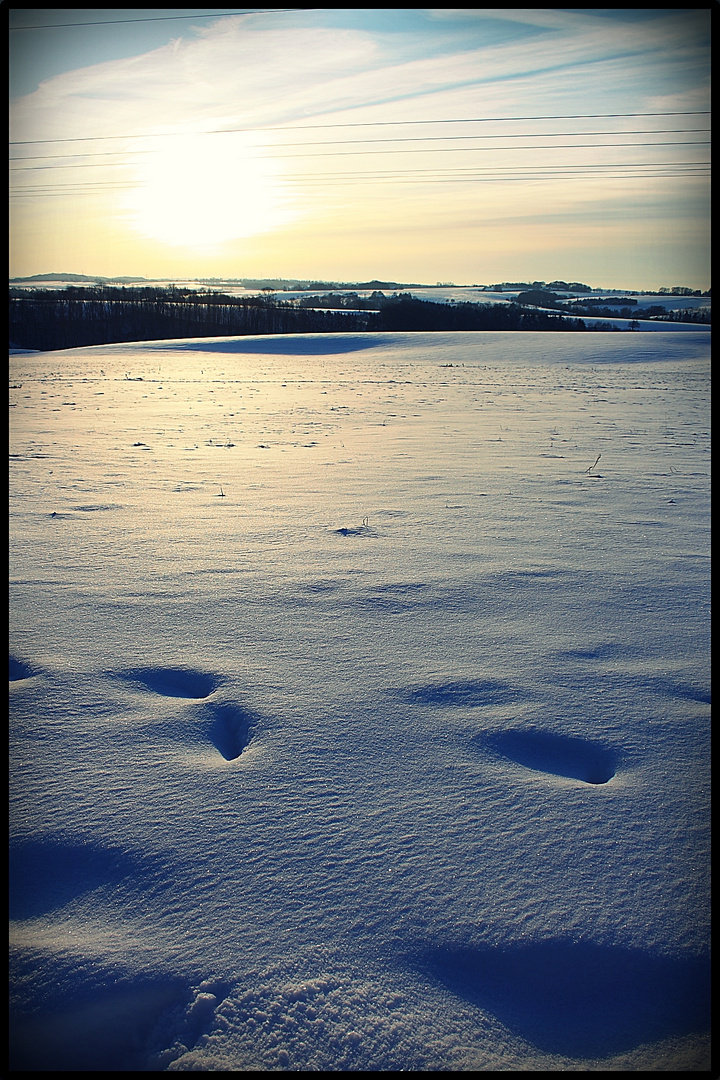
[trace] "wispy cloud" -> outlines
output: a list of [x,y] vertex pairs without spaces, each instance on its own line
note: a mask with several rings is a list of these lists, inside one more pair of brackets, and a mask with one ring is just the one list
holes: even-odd
[[[383,14],[383,26],[374,27],[372,10],[346,13],[294,12],[228,18],[198,27],[138,56],[87,64],[43,81],[38,90],[12,104],[12,140],[62,140],[14,150],[14,191],[25,192],[16,214],[27,224],[34,190],[38,215],[51,222],[50,196],[63,215],[74,214],[101,237],[104,222],[130,229],[147,257],[164,266],[178,247],[237,262],[237,239],[280,232],[288,239],[289,275],[311,265],[311,234],[339,227],[340,218],[357,219],[356,253],[373,243],[381,269],[407,262],[393,246],[396,231],[428,228],[427,271],[436,257],[452,263],[452,248],[441,251],[431,223],[444,221],[448,230],[506,225],[519,263],[523,245],[511,222],[555,214],[563,203],[580,231],[583,214],[597,244],[597,228],[623,203],[653,208],[658,223],[680,199],[696,199],[697,177],[655,177],[650,169],[708,160],[701,135],[682,131],[703,127],[702,118],[649,118],[646,113],[708,108],[709,58],[707,12],[441,9]],[[482,278],[463,253],[453,277]],[[489,121],[521,117],[568,117],[554,120]],[[597,122],[572,117],[623,114]],[[708,255],[698,253],[698,274]],[[483,123],[449,125],[461,119]]]

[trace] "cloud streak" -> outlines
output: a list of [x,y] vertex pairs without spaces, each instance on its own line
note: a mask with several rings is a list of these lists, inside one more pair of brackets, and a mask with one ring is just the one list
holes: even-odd
[[[652,231],[682,201],[705,213],[708,177],[702,177],[704,117],[649,117],[648,113],[708,108],[709,60],[706,13],[517,11],[434,10],[393,13],[399,22],[374,26],[372,11],[356,11],[338,26],[342,13],[315,11],[242,16],[204,25],[138,55],[93,63],[88,53],[75,69],[49,78],[11,108],[11,139],[26,145],[13,147],[13,267],[16,274],[47,270],[43,250],[33,250],[40,227],[57,237],[60,217],[71,215],[112,265],[98,265],[94,272],[209,273],[212,260],[217,274],[326,276],[313,256],[313,235],[358,226],[343,255],[347,279],[375,253],[375,276],[465,280],[503,277],[500,267],[440,239],[432,224],[442,220],[453,234],[472,223],[479,253],[483,227],[507,226],[503,266],[518,278],[525,248],[514,221],[537,222],[563,204],[580,231],[584,214],[595,250],[604,215],[615,220],[623,200],[647,221],[644,256],[637,250],[637,274],[654,271]],[[688,244],[678,241],[669,271],[705,288],[709,252],[696,244],[697,229],[688,229]],[[581,243],[572,242],[566,275],[580,281],[596,272],[591,252],[580,262]],[[427,229],[427,253],[407,261],[395,237]],[[542,248],[528,236],[524,244],[533,257],[525,276],[547,278],[535,252]],[[251,236],[265,236],[272,266],[265,264],[259,243],[236,245]],[[562,258],[563,243],[547,255],[553,265]],[[278,234],[286,240],[286,256],[278,256]],[[119,255],[117,233],[127,229]]]

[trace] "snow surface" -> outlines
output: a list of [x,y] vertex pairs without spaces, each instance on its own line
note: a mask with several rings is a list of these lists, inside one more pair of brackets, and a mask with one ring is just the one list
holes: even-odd
[[11,1067],[26,1070],[274,1071],[695,1071],[709,1069],[709,334],[411,333],[192,340],[119,345],[10,356]]

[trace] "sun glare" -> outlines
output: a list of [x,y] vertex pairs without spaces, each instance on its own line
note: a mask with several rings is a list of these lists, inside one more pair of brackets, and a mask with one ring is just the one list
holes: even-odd
[[170,245],[203,250],[216,249],[226,242],[274,230],[295,216],[283,189],[276,165],[239,134],[227,135],[181,135],[159,140],[157,148],[140,167],[137,186],[128,198],[128,207],[135,228],[145,236]]

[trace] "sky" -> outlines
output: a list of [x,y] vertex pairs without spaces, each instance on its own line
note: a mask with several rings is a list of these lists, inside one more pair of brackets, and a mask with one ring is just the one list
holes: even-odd
[[573,281],[610,288],[710,287],[709,184],[710,9],[268,9],[16,9],[10,9],[10,277],[55,272],[159,278],[260,277],[350,282],[376,279],[415,283],[491,284],[504,281]]

